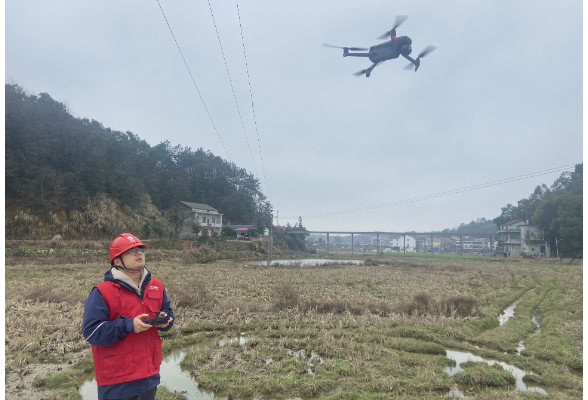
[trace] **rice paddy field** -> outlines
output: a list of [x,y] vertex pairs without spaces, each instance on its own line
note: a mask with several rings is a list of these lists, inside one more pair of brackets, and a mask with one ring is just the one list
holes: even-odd
[[[260,266],[226,260],[204,264],[185,264],[185,257],[148,263],[147,268],[165,284],[176,315],[175,327],[164,335],[164,354],[183,349],[182,370],[196,381],[199,388],[222,398],[303,399],[317,398],[334,399],[441,398],[450,396],[485,399],[563,399],[582,398],[583,350],[583,273],[581,263],[487,258],[483,260],[386,257],[366,260],[364,265],[330,263],[322,266]],[[7,398],[82,399],[79,387],[92,378],[93,366],[90,350],[81,333],[83,303],[92,286],[102,281],[108,262],[40,265],[12,262],[5,268],[6,370],[5,394]],[[168,385],[159,388],[158,399],[182,399],[191,397]],[[512,317],[503,316],[505,310],[515,304]]]

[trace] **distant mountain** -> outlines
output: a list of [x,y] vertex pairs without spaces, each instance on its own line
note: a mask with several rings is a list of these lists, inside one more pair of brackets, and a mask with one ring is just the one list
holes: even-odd
[[447,228],[441,231],[441,233],[454,233],[458,234],[481,233],[485,233],[490,234],[495,233],[498,229],[495,223],[491,220],[487,220],[484,218],[478,218],[477,220],[473,220],[469,223],[462,223],[457,227],[451,228]]

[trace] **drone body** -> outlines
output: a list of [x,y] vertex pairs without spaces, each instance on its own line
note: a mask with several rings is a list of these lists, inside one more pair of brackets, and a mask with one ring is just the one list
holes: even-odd
[[359,77],[364,74],[369,77],[372,71],[378,64],[391,59],[395,59],[402,56],[411,62],[405,69],[412,69],[416,72],[420,65],[420,58],[424,57],[437,48],[434,46],[429,46],[422,51],[415,60],[410,55],[412,52],[412,40],[406,36],[396,37],[396,28],[402,24],[406,20],[407,16],[397,16],[395,26],[389,31],[380,36],[379,39],[391,38],[390,40],[375,46],[370,46],[368,53],[358,53],[354,51],[368,50],[367,48],[347,47],[340,47],[327,44],[323,44],[324,47],[341,48],[344,50],[343,56],[346,57],[350,56],[355,57],[367,57],[374,64],[370,67],[354,74]]

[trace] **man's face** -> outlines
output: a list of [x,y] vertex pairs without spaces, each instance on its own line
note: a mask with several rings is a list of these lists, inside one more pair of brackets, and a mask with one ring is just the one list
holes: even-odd
[[[124,266],[128,269],[134,270],[138,270],[142,269],[145,265],[145,255],[142,248],[135,247],[122,254],[122,258],[124,263]],[[122,266],[119,261],[118,265]]]

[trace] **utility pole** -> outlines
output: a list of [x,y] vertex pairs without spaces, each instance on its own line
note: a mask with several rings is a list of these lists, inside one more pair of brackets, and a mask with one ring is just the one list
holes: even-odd
[[[556,246],[557,258],[560,259],[559,256],[558,245],[558,240],[556,237],[555,242],[556,240]],[[561,238],[559,241],[562,241]]]
[[377,235],[377,255],[379,255],[379,232]]
[[271,263],[271,242],[273,229],[273,214],[272,216],[272,220],[270,226],[270,230],[268,238],[268,257],[267,266],[269,267]]

